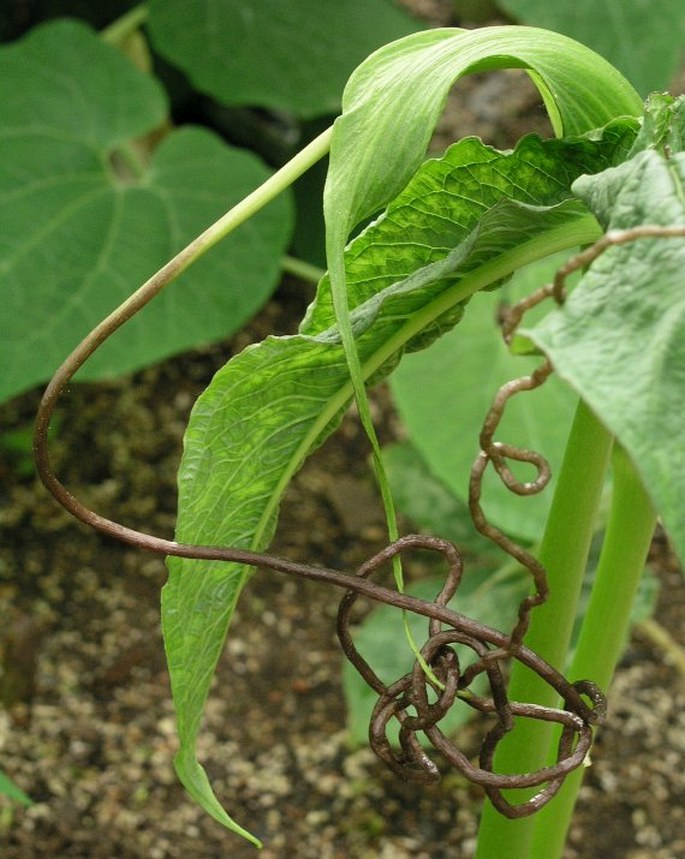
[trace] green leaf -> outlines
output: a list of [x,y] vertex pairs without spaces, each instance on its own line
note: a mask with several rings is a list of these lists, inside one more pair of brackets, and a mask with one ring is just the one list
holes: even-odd
[[313,4],[308,0],[261,0],[257,3],[247,3],[243,0],[152,0],[149,4],[149,25],[152,38],[158,51],[187,74],[196,88],[223,103],[233,105],[255,105],[289,111],[301,117],[313,117],[339,112],[342,89],[349,74],[372,51],[389,41],[420,29],[423,25],[388,0],[337,0]]
[[[407,356],[391,379],[393,395],[409,437],[434,475],[439,477],[456,497],[466,504],[468,498],[469,472],[479,450],[478,439],[483,420],[499,387],[507,381],[527,374],[540,364],[540,357],[512,356],[502,339],[497,318],[501,303],[512,304],[550,280],[564,259],[558,255],[519,271],[513,281],[497,293],[481,293],[473,299],[461,325],[423,352]],[[543,387],[511,399],[497,435],[497,440],[542,453],[551,464],[553,476],[550,486],[541,494],[520,498],[508,491],[490,468],[484,476],[483,505],[488,519],[511,535],[532,542],[540,540],[554,489],[554,477],[561,463],[577,397],[553,376]]]
[[[685,559],[685,508],[682,503],[682,489],[685,479],[685,446],[681,435],[685,410],[685,293],[682,286],[685,267],[685,239],[644,239],[607,250],[592,266],[563,308],[554,312],[528,334],[551,358],[559,375],[573,387],[626,449],[671,536],[681,559]],[[685,225],[685,153],[677,153],[668,158],[656,151],[647,149],[622,165],[592,177],[582,177],[573,187],[609,230],[619,230],[644,224]]]
[[[573,176],[594,164],[597,168],[634,137],[633,124],[609,129],[605,139],[562,142],[527,139],[515,153],[503,154],[470,139],[454,146],[442,161],[427,161],[408,190],[404,203],[350,245],[350,271],[367,254],[365,274],[374,289],[360,279],[353,292],[360,298],[351,318],[365,378],[385,376],[396,363],[404,347],[426,329],[433,331],[441,318],[454,324],[459,315],[458,306],[481,288],[500,281],[526,261],[563,247],[591,240],[599,232],[595,221],[577,201],[563,198]],[[282,493],[308,453],[332,432],[354,393],[338,328],[333,325],[317,333],[267,339],[233,358],[218,374],[198,401],[190,418],[179,476],[178,540],[258,549],[270,542]],[[176,765],[182,781],[204,807],[216,817],[217,802],[194,755],[208,688],[247,571],[243,567],[171,558],[162,603],[162,619],[181,746]],[[389,252],[387,226],[394,221],[409,248],[437,240],[437,255],[418,254],[389,279],[384,274]],[[468,228],[457,228],[446,246],[441,236],[430,236],[410,217],[414,206],[460,217]],[[474,183],[472,195],[459,193],[458,184],[445,182],[445,165],[468,176],[467,159],[474,174],[500,189],[480,201],[481,183]],[[530,159],[534,153],[544,167],[537,170]],[[313,313],[319,322],[333,311]],[[217,816],[231,829],[234,823],[226,817]],[[324,286],[319,300],[326,303]]]
[[0,770],[0,795],[4,795],[26,807],[32,806],[33,802],[30,797],[21,790],[6,774],[1,768]]
[[[637,127],[635,121],[621,120],[610,124],[600,132],[584,137],[544,141],[533,134],[522,138],[511,153],[503,153],[475,138],[466,138],[451,146],[442,157],[428,160],[376,221],[351,243],[345,254],[345,268],[348,306],[354,309],[420,268],[440,261],[454,248],[469,237],[485,217],[494,218],[497,206],[508,200],[524,205],[552,207],[572,197],[570,190],[572,182],[583,173],[594,173],[625,158],[634,142]],[[315,301],[309,308],[300,328],[301,333],[317,335],[336,323],[330,279],[327,274],[319,285]],[[418,345],[424,346],[427,339],[424,335]]]
[[668,87],[682,59],[685,40],[685,6],[681,0],[604,0],[600,4],[594,0],[498,0],[498,5],[523,23],[548,28],[576,39],[599,53],[620,70],[644,96],[652,90]]
[[640,116],[643,108],[639,96],[615,69],[595,53],[564,36],[530,27],[492,27],[474,31],[444,28],[415,34],[387,45],[370,56],[350,77],[343,96],[343,115],[336,120],[325,202],[329,234],[329,266],[338,259],[347,236],[354,225],[377,211],[400,191],[417,169],[423,157],[450,87],[462,76],[471,72],[518,67],[528,70],[541,92],[558,136],[583,134],[623,115]]
[[642,151],[652,149],[668,155],[672,152],[681,152],[685,150],[685,96],[674,97],[667,93],[652,93],[646,101],[644,114],[638,135],[629,153],[629,157]]
[[[0,217],[3,227],[0,239],[0,398],[5,398],[48,378],[67,353],[104,316],[204,228],[267,177],[268,172],[253,156],[230,148],[210,133],[193,127],[171,133],[152,153],[140,138],[163,123],[167,107],[161,89],[83,25],[64,21],[43,26],[21,41],[0,49]],[[206,256],[90,360],[79,378],[98,378],[138,368],[190,347],[232,333],[261,306],[277,281],[280,257],[291,229],[288,201],[281,199]]]
[[[343,115],[336,120],[331,147],[329,172],[324,192],[324,210],[326,225],[326,249],[334,307],[361,421],[371,446],[391,539],[396,531],[393,504],[368,403],[349,313],[343,248],[352,228],[381,207],[399,191],[418,167],[451,85],[467,72],[516,67],[526,68],[541,92],[557,134],[579,134],[600,126],[622,114],[641,114],[640,98],[615,69],[585,47],[546,31],[523,28],[493,27],[479,31],[441,30],[413,35],[380,49],[360,66],[350,78],[343,97]],[[401,583],[401,570],[395,569],[397,581]]]

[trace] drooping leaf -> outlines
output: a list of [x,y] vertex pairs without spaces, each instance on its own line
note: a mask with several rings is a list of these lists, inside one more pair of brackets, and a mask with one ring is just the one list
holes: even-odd
[[352,227],[384,206],[403,188],[420,164],[450,87],[460,77],[471,72],[517,67],[527,69],[540,90],[558,136],[583,134],[622,115],[641,116],[642,101],[625,79],[601,57],[573,40],[548,31],[523,27],[491,27],[473,31],[446,28],[415,34],[390,44],[375,52],[353,72],[344,91],[342,115],[336,120],[325,200],[328,227],[328,260],[334,280],[343,274],[336,270],[341,261],[342,248]]
[[[140,138],[163,123],[167,107],[161,88],[80,23],[63,21],[39,27],[22,41],[0,48],[0,291],[0,398],[5,398],[49,377],[65,356],[91,328],[196,235],[269,175],[254,156],[230,148],[208,132],[193,127],[170,133],[153,152]],[[235,332],[260,306],[276,284],[280,257],[290,231],[289,203],[281,199],[195,265],[90,360],[79,378],[97,378],[135,369],[195,345]]]
[[[500,190],[480,201],[478,193],[459,195],[458,185],[444,184],[445,172],[439,160],[425,163],[407,196],[414,204],[401,206],[349,246],[350,271],[362,257],[355,245],[366,248],[365,278],[382,290],[375,293],[361,277],[353,290],[361,298],[351,315],[365,377],[386,375],[396,363],[403,348],[447,314],[452,325],[460,315],[455,308],[477,290],[501,280],[528,259],[590,240],[599,233],[597,224],[577,201],[563,198],[563,183],[594,164],[598,170],[635,132],[630,122],[618,136],[612,127],[605,139],[559,142],[525,141],[518,153],[504,154],[469,139],[446,153],[447,164],[460,164],[460,150],[468,152],[475,172],[482,168],[484,183],[493,182]],[[233,358],[218,374],[197,403],[190,420],[179,477],[178,540],[263,549],[271,538],[282,493],[308,453],[332,432],[353,393],[340,333],[333,324],[318,333],[268,339]],[[163,591],[163,626],[181,745],[176,770],[189,791],[217,819],[234,829],[235,825],[217,803],[194,752],[210,681],[247,571],[238,565],[211,564],[174,558],[169,560],[169,580]],[[436,241],[437,254],[406,256],[404,268],[385,279],[386,262],[393,251],[385,228],[393,220],[410,248]],[[414,207],[446,212],[470,226],[449,236],[430,236],[411,216]],[[543,168],[539,170],[522,154],[538,149]],[[313,312],[312,319],[333,318],[329,300],[327,310]],[[374,251],[373,231],[378,230],[378,245]]]
[[[330,166],[324,193],[327,257],[333,303],[362,425],[370,443],[391,539],[397,530],[388,480],[384,473],[380,447],[372,419],[350,317],[343,248],[353,227],[389,201],[405,184],[420,163],[451,85],[468,72],[517,67],[527,69],[545,102],[557,135],[585,133],[623,114],[640,115],[640,99],[625,79],[600,57],[579,44],[547,31],[524,28],[493,27],[478,31],[442,30],[413,35],[379,50],[356,70],[345,89],[342,116],[336,120],[330,154]],[[401,570],[395,569],[397,580],[401,582]]]
[[349,74],[369,53],[385,43],[420,29],[423,25],[389,0],[295,0],[261,0],[257,3],[247,3],[243,0],[152,0],[149,4],[149,26],[155,46],[169,61],[183,69],[197,88],[223,103],[233,105],[253,105],[289,111],[303,118],[338,113],[342,89]]
[[[681,501],[685,476],[685,445],[681,436],[685,410],[685,238],[643,239],[605,251],[592,265],[564,307],[552,313],[527,334],[550,356],[560,376],[573,386],[628,452],[669,532],[681,559],[685,558],[685,509]],[[685,226],[685,153],[664,153],[647,148],[625,163],[595,176],[579,178],[573,187],[608,230],[618,230],[646,224]],[[682,99],[678,106],[680,122],[685,103]]]
[[685,5],[679,0],[604,0],[600,4],[593,0],[557,0],[550,2],[543,0],[498,0],[498,5],[524,24],[548,28],[576,39],[599,53],[620,70],[644,96],[656,89],[668,88],[682,58],[685,41]]

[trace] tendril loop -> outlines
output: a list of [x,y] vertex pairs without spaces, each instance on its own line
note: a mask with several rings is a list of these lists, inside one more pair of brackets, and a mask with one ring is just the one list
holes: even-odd
[[[448,611],[442,618],[430,617],[428,625],[428,639],[419,652],[443,688],[438,688],[417,658],[411,670],[389,686],[381,680],[358,651],[350,633],[351,610],[359,595],[358,591],[348,590],[341,600],[337,622],[338,637],[347,658],[378,696],[371,718],[369,733],[370,746],[379,758],[404,779],[424,784],[438,780],[441,772],[422,747],[417,734],[421,731],[450,764],[470,781],[483,787],[495,806],[507,817],[520,817],[535,812],[556,794],[566,774],[582,763],[589,749],[592,736],[591,726],[603,718],[604,698],[591,683],[572,684],[520,645],[515,656],[521,659],[556,689],[565,701],[566,710],[509,701],[499,660],[492,657],[508,649],[508,642],[498,648],[476,630],[466,631],[459,621],[460,616]],[[494,753],[500,740],[514,728],[514,716],[558,723],[563,726],[556,763],[532,773],[503,775],[493,772]],[[421,549],[439,553],[448,565],[445,583],[432,605],[445,607],[455,594],[463,575],[463,561],[457,549],[450,542],[433,537],[410,535],[395,542],[366,562],[356,573],[359,578],[368,579],[396,555],[409,549]],[[439,723],[456,702],[495,717],[495,723],[484,735],[478,767],[440,730]],[[519,804],[510,803],[501,793],[505,788],[541,787],[533,798]],[[480,697],[470,690],[470,685],[480,673],[486,673],[491,697]],[[473,652],[478,661],[462,672],[455,644]],[[393,747],[387,729],[394,718],[399,725],[399,749]],[[582,694],[590,699],[590,707],[585,703]]]

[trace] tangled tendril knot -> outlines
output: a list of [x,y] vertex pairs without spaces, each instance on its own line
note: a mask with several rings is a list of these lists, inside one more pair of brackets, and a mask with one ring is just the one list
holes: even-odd
[[[433,674],[432,678],[417,658],[411,671],[389,685],[383,682],[356,649],[350,633],[350,613],[359,593],[347,590],[340,604],[337,623],[338,636],[346,656],[366,682],[379,695],[370,720],[370,744],[376,755],[401,777],[419,783],[439,781],[440,770],[419,743],[418,733],[422,732],[447,761],[470,781],[483,787],[497,809],[509,818],[523,817],[535,812],[555,795],[567,774],[584,762],[592,740],[591,726],[601,722],[605,713],[605,700],[600,690],[590,681],[571,684],[527,648],[519,646],[515,655],[561,694],[565,709],[509,701],[499,660],[492,657],[496,651],[488,628],[464,630],[463,617],[446,608],[461,582],[463,563],[458,550],[448,541],[433,537],[410,535],[395,542],[366,562],[357,572],[358,577],[369,578],[396,555],[408,549],[424,549],[441,554],[449,566],[445,584],[431,605],[442,608],[441,618],[429,617],[428,638],[419,653]],[[557,723],[562,726],[556,763],[531,773],[504,775],[493,772],[493,757],[499,741],[514,728],[515,716]],[[457,700],[497,719],[484,737],[477,767],[440,729],[439,724]],[[503,789],[541,787],[533,798],[519,804],[510,803],[502,793]],[[488,675],[490,697],[477,696],[469,688],[480,673]],[[476,662],[462,670],[454,644],[470,649],[477,657]],[[388,726],[394,718],[399,724],[399,749],[393,747],[388,737]]]

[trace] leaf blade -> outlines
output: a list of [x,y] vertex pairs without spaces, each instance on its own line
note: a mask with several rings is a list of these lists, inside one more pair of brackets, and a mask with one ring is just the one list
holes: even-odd
[[163,55],[187,74],[198,89],[229,105],[256,105],[292,112],[303,119],[339,112],[341,91],[348,75],[369,53],[384,43],[422,28],[421,23],[387,0],[339,0],[335,3],[312,4],[306,0],[265,0],[246,6],[242,0],[225,0],[220,5],[203,0],[151,0],[149,24],[155,46]]
[[[152,152],[133,138],[158,126],[166,115],[166,103],[160,88],[80,23],[58,22],[39,28],[16,44],[0,48],[0,154],[0,218],[4,226],[0,239],[0,359],[0,398],[6,398],[50,377],[67,352],[114,307],[213,220],[269,175],[254,157],[228,147],[210,132],[189,128],[172,132]],[[139,368],[181,350],[229,334],[261,305],[277,282],[280,256],[290,233],[291,211],[287,200],[279,200],[200,262],[93,357],[78,378],[100,378]],[[249,259],[251,272],[243,277]],[[16,85],[28,75],[26,86]],[[229,277],[235,288],[225,288]]]
[[[685,476],[685,452],[679,436],[685,405],[685,304],[682,291],[682,273],[685,268],[685,239],[668,239],[646,239],[610,249],[595,261],[562,310],[556,311],[527,334],[552,358],[559,375],[572,385],[625,448],[672,537],[679,557],[685,557],[685,518],[680,497]],[[668,158],[653,150],[645,150],[625,164],[594,177],[581,179],[575,186],[608,229],[624,229],[642,224],[685,225],[685,154],[680,153]]]

